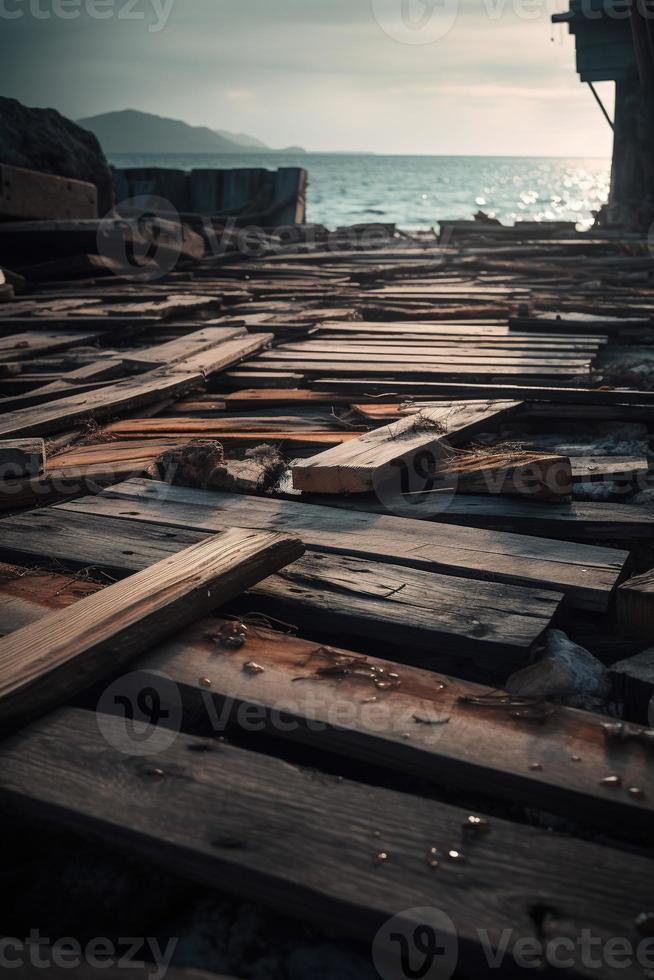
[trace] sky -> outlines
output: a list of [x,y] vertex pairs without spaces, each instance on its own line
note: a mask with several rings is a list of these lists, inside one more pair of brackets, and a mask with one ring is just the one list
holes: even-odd
[[[128,107],[215,128],[247,132],[275,147],[299,145],[313,151],[430,154],[610,156],[613,135],[586,85],[581,84],[575,70],[574,43],[565,26],[551,26],[551,13],[565,8],[565,0],[0,0],[0,59],[3,93],[34,106],[51,106],[74,119]],[[613,108],[612,84],[598,86],[609,108]]]

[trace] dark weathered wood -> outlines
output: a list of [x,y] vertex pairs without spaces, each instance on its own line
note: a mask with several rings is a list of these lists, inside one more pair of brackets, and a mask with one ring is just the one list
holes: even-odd
[[[654,790],[654,758],[642,753],[635,741],[625,741],[612,753],[611,769],[621,776],[624,793],[608,793],[601,783],[607,768],[605,717],[552,705],[538,728],[538,746],[529,737],[535,722],[517,717],[515,707],[496,711],[461,701],[492,695],[490,689],[451,677],[335,648],[326,649],[312,642],[250,624],[243,647],[230,650],[217,639],[229,620],[203,619],[138,659],[138,672],[143,686],[157,687],[160,675],[172,678],[193,721],[207,713],[217,730],[234,726],[248,731],[256,703],[269,733],[433,782],[466,788],[473,778],[478,792],[582,818],[583,822],[604,823],[624,833],[649,829],[651,819],[650,784]],[[98,584],[51,574],[8,578],[0,587],[0,632],[5,633],[46,616],[51,609],[67,607],[103,587]],[[379,681],[395,672],[401,683],[386,690],[375,683],[373,669],[377,669]],[[264,668],[254,676],[243,669],[249,661]],[[2,565],[1,575],[19,574],[20,569]],[[626,792],[629,785],[643,788],[642,798]],[[162,709],[174,708],[163,692]],[[338,664],[351,664],[338,677]],[[533,766],[539,759],[546,760],[539,770]],[[335,676],[319,672],[336,668]]]
[[136,479],[117,485],[97,496],[74,501],[59,510],[99,515],[209,533],[233,526],[278,530],[299,536],[311,551],[347,555],[448,574],[562,591],[573,606],[605,612],[630,556],[624,551],[515,534],[331,508],[312,504],[197,490]]
[[210,326],[184,335],[176,339],[141,350],[131,351],[124,355],[123,361],[127,366],[137,370],[150,370],[180,362],[189,357],[230,340],[247,335],[246,327],[223,327]]
[[[654,757],[641,751],[636,742],[624,742],[610,752],[610,769],[622,778],[622,792],[610,793],[601,783],[607,772],[606,717],[564,708],[555,709],[534,731],[534,721],[516,718],[516,709],[494,710],[463,703],[461,699],[480,698],[493,694],[489,688],[408,666],[319,645],[258,627],[249,628],[246,643],[239,651],[231,651],[210,639],[218,635],[224,622],[207,620],[192,627],[138,661],[144,687],[162,673],[180,686],[191,717],[201,717],[213,701],[212,723],[248,729],[248,705],[263,706],[266,729],[276,735],[434,782],[468,789],[473,781],[478,792],[570,815],[587,822],[604,823],[622,832],[647,830],[651,825],[654,790]],[[370,679],[373,666],[386,678],[389,672],[398,674],[401,686],[384,691]],[[318,672],[352,662],[351,674],[330,677]],[[252,676],[242,669],[246,662],[256,662],[264,671]],[[642,798],[626,792],[630,785],[642,788]]]
[[639,724],[654,727],[654,647],[612,665],[610,672],[615,700],[623,705],[624,717]]
[[97,391],[80,394],[71,394],[50,403],[9,412],[0,419],[0,437],[44,435],[65,430],[82,421],[105,418],[110,415],[132,410],[170,396],[187,392],[203,385],[203,376],[196,372],[169,372],[161,370],[155,371],[102,388]]
[[[571,460],[563,455],[547,455],[538,453],[497,451],[490,450],[450,456],[435,464],[432,470],[436,488],[450,487],[455,493],[472,493],[505,494],[524,497],[538,501],[557,501],[570,496],[572,489],[572,475]],[[438,492],[433,488],[428,492]]]
[[[290,575],[273,577],[260,589],[252,593],[254,604],[291,608],[284,614],[326,632],[349,630],[354,635],[378,637],[380,629],[387,642],[429,653],[482,654],[501,675],[507,665],[523,665],[530,649],[556,613],[563,596],[559,592],[479,581],[472,596],[468,579],[384,563],[314,552],[295,564]],[[43,563],[53,557],[67,567],[90,567],[123,576],[132,571],[141,570],[207,537],[205,533],[90,515],[55,507],[7,518],[0,523],[0,555],[5,559]]]
[[[574,951],[583,929],[605,942],[617,935],[639,942],[635,919],[649,906],[652,863],[641,857],[492,818],[489,832],[471,840],[462,833],[470,811],[376,787],[316,778],[314,773],[226,745],[209,752],[188,751],[198,740],[180,735],[171,747],[148,759],[127,756],[115,747],[125,735],[124,719],[104,717],[102,737],[94,714],[65,709],[6,741],[0,748],[0,794],[3,805],[14,815],[66,822],[67,827],[154,861],[173,872],[271,906],[369,942],[382,924],[402,910],[445,909],[458,933],[458,968],[476,976],[495,974],[479,947],[483,935],[494,950],[508,934],[509,958],[519,937],[542,941],[572,937]],[[443,857],[439,868],[428,867],[431,847],[446,853],[452,849],[463,851],[467,860],[457,864]],[[423,921],[419,911],[403,913],[408,934]],[[584,970],[573,952],[570,976],[584,976]],[[616,978],[616,972],[600,965],[596,976]],[[511,959],[503,961],[502,976],[514,974]],[[640,969],[619,971],[630,980],[643,974]],[[115,791],[116,772],[120,773],[121,793]]]
[[250,605],[307,628],[329,634],[371,637],[399,646],[408,657],[412,651],[437,657],[441,654],[484,657],[494,676],[504,677],[511,664],[526,663],[531,650],[558,610],[563,594],[530,588],[477,581],[472,591],[469,580],[399,566],[368,562],[360,559],[309,552],[302,560],[252,590]]
[[437,508],[437,513],[429,511],[430,494],[416,494],[407,498],[396,492],[385,504],[370,495],[344,500],[336,496],[319,496],[318,500],[332,507],[363,510],[370,513],[391,513],[405,517],[421,517],[421,510],[424,519],[434,519],[442,523],[501,530],[523,534],[533,534],[565,540],[585,539],[618,542],[654,537],[654,525],[649,507],[643,505],[604,503],[578,501],[544,504],[511,498],[491,497],[487,495],[449,495],[447,502]]
[[622,584],[617,593],[617,615],[619,628],[625,636],[645,641],[654,641],[654,568],[640,575],[635,576]]
[[418,457],[430,456],[433,466],[435,454],[441,453],[443,440],[462,439],[478,430],[480,426],[496,424],[520,409],[521,403],[506,401],[444,403],[392,424],[364,434],[346,444],[309,459],[296,462],[292,468],[293,486],[299,490],[329,494],[367,492],[374,488],[375,480],[383,479],[384,474],[400,466],[411,467]]
[[83,181],[1,164],[0,169],[0,214],[3,220],[44,219],[64,219],[71,218],[88,219],[97,218],[98,214],[97,190],[95,184]]
[[88,685],[128,663],[143,650],[227,601],[272,572],[300,556],[304,549],[299,540],[268,533],[232,529],[188,548],[141,572],[81,600],[69,609],[52,612],[43,620],[26,626],[0,639],[0,731],[6,732],[70,697]]
[[11,478],[26,476],[35,476],[42,472],[45,464],[45,447],[43,439],[17,439],[15,440],[0,440],[0,479],[4,480]]
[[392,394],[400,398],[415,397],[453,399],[508,398],[533,402],[548,402],[585,405],[642,405],[650,407],[654,404],[654,392],[619,389],[612,390],[568,387],[510,385],[416,381],[405,381],[391,377],[386,381],[366,377],[366,369],[361,367],[359,377],[350,379],[337,376],[310,379],[307,383],[310,388],[323,392],[351,396],[356,402],[362,394]]

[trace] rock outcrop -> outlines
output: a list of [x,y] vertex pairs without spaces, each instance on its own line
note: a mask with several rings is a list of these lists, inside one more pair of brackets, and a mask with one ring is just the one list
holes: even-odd
[[0,97],[0,163],[93,183],[97,187],[99,215],[105,215],[114,204],[113,180],[111,170],[98,141],[94,135],[52,109],[30,108],[11,98]]

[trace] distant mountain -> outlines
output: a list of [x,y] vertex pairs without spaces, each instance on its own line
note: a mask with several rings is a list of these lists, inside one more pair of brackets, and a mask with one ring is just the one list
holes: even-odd
[[80,119],[77,123],[95,134],[107,154],[151,153],[174,154],[247,153],[268,152],[281,153],[285,152],[304,153],[303,149],[294,147],[283,150],[273,150],[261,141],[246,134],[234,134],[223,131],[215,131],[205,127],[191,126],[181,121],[128,109]]

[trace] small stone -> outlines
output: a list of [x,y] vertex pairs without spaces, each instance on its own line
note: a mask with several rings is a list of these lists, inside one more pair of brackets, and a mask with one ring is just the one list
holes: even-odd
[[459,851],[455,849],[448,850],[447,856],[449,860],[455,863],[464,863],[466,859],[463,854]]
[[632,797],[642,799],[645,797],[645,793],[643,789],[639,787],[633,786],[628,788],[628,792]]
[[207,677],[201,677],[199,680],[199,684],[204,687],[208,687],[207,688],[212,686],[212,680]]
[[386,863],[389,859],[389,852],[381,851],[375,855],[375,863],[380,864]]
[[153,778],[162,778],[166,775],[163,769],[157,768],[154,768],[147,770],[147,775]]
[[622,780],[620,776],[614,775],[610,775],[600,780],[600,785],[606,787],[611,788],[615,788],[621,786]]
[[538,763],[532,763],[528,768],[532,771],[542,771],[543,767],[542,764]]
[[253,675],[263,673],[265,669],[254,661],[248,661],[243,666],[243,671]]
[[439,868],[442,855],[438,848],[433,847],[428,850],[427,860],[428,866],[433,869]]
[[571,761],[575,762],[577,763],[582,761],[582,757],[578,755],[575,755],[571,756]]

